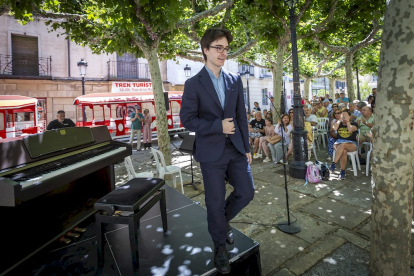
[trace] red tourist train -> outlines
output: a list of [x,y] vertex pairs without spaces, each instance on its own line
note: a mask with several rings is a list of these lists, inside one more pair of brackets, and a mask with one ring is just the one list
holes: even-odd
[[0,95],[0,138],[2,139],[15,137],[43,132],[46,127],[46,122],[44,118],[43,109],[39,106],[38,99],[29,97],[14,95]]
[[[134,106],[137,105],[141,107],[141,113],[144,109],[148,109],[152,117],[151,131],[157,132],[156,110],[152,92],[142,92],[138,93],[124,92],[119,93],[97,93],[89,94],[77,97],[74,101],[74,105],[76,105],[76,126],[106,125],[114,139],[130,136],[130,128],[131,123],[129,115],[134,111]],[[181,122],[179,115],[181,104],[182,91],[169,91],[164,93],[167,107],[167,115],[168,131],[171,137],[178,133],[181,138],[182,132],[186,131]]]

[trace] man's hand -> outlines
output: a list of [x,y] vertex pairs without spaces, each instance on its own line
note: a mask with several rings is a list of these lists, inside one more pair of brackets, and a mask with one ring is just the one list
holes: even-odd
[[222,121],[223,133],[226,134],[233,134],[235,133],[235,129],[234,125],[233,118],[227,118],[223,120]]
[[246,153],[246,156],[248,160],[248,163],[251,164],[252,160],[252,158],[251,153]]
[[363,116],[362,119],[363,124],[367,125],[365,124],[367,123],[365,118]]

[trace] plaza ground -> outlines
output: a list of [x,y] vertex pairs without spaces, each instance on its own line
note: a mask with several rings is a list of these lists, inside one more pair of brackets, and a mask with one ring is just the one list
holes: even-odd
[[[276,225],[287,220],[286,199],[283,164],[262,163],[262,159],[254,159],[251,168],[256,190],[255,198],[238,216],[231,221],[231,225],[260,244],[260,249],[263,275],[275,276],[300,275],[369,275],[369,263],[371,212],[371,197],[372,193],[371,178],[365,175],[366,166],[361,164],[361,170],[355,178],[351,164],[347,164],[347,179],[338,181],[339,171],[331,173],[330,180],[315,184],[305,184],[304,180],[291,178],[287,175],[291,221],[300,226],[302,230],[295,234],[288,234],[281,232]],[[136,172],[156,171],[155,161],[153,161],[151,151],[133,151],[132,158]],[[191,185],[184,185],[184,191],[185,195],[205,207],[202,178],[198,162],[193,162],[194,180],[202,183],[197,185],[198,191],[194,190]],[[186,154],[182,155],[179,151],[172,151],[172,164],[181,167],[184,184],[191,183],[190,155]],[[116,184],[121,185],[127,181],[126,170],[123,163],[115,166]],[[327,162],[327,150],[322,147],[317,152],[318,159],[323,162]],[[171,141],[171,149],[179,146],[182,140],[175,136]],[[181,192],[178,176],[176,190]],[[229,194],[232,189],[231,185],[225,185]],[[172,181],[168,180],[168,185],[173,186]],[[156,140],[152,146],[157,146]],[[414,275],[413,268],[410,275]]]

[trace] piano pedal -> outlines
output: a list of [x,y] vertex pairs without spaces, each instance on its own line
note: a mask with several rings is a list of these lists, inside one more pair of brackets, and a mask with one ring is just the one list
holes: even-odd
[[67,245],[71,243],[71,240],[64,237],[61,237],[59,240],[59,242],[63,243]]
[[73,230],[76,232],[80,233],[84,233],[86,230],[86,228],[75,227]]
[[80,236],[80,234],[76,233],[69,232],[68,231],[67,236],[71,238],[78,239]]

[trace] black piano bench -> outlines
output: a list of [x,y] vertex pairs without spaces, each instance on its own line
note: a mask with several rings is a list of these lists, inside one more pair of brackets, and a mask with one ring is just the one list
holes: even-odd
[[127,224],[129,228],[130,249],[132,254],[133,267],[135,272],[138,270],[139,264],[138,241],[137,231],[139,227],[139,220],[147,212],[159,201],[160,203],[161,215],[164,233],[167,231],[167,222],[166,203],[165,190],[161,189],[165,183],[164,179],[152,178],[134,178],[100,199],[95,203],[94,208],[101,211],[95,214],[96,220],[96,229],[98,252],[98,257],[99,265],[103,267],[104,253],[104,241],[102,223],[121,224]]

